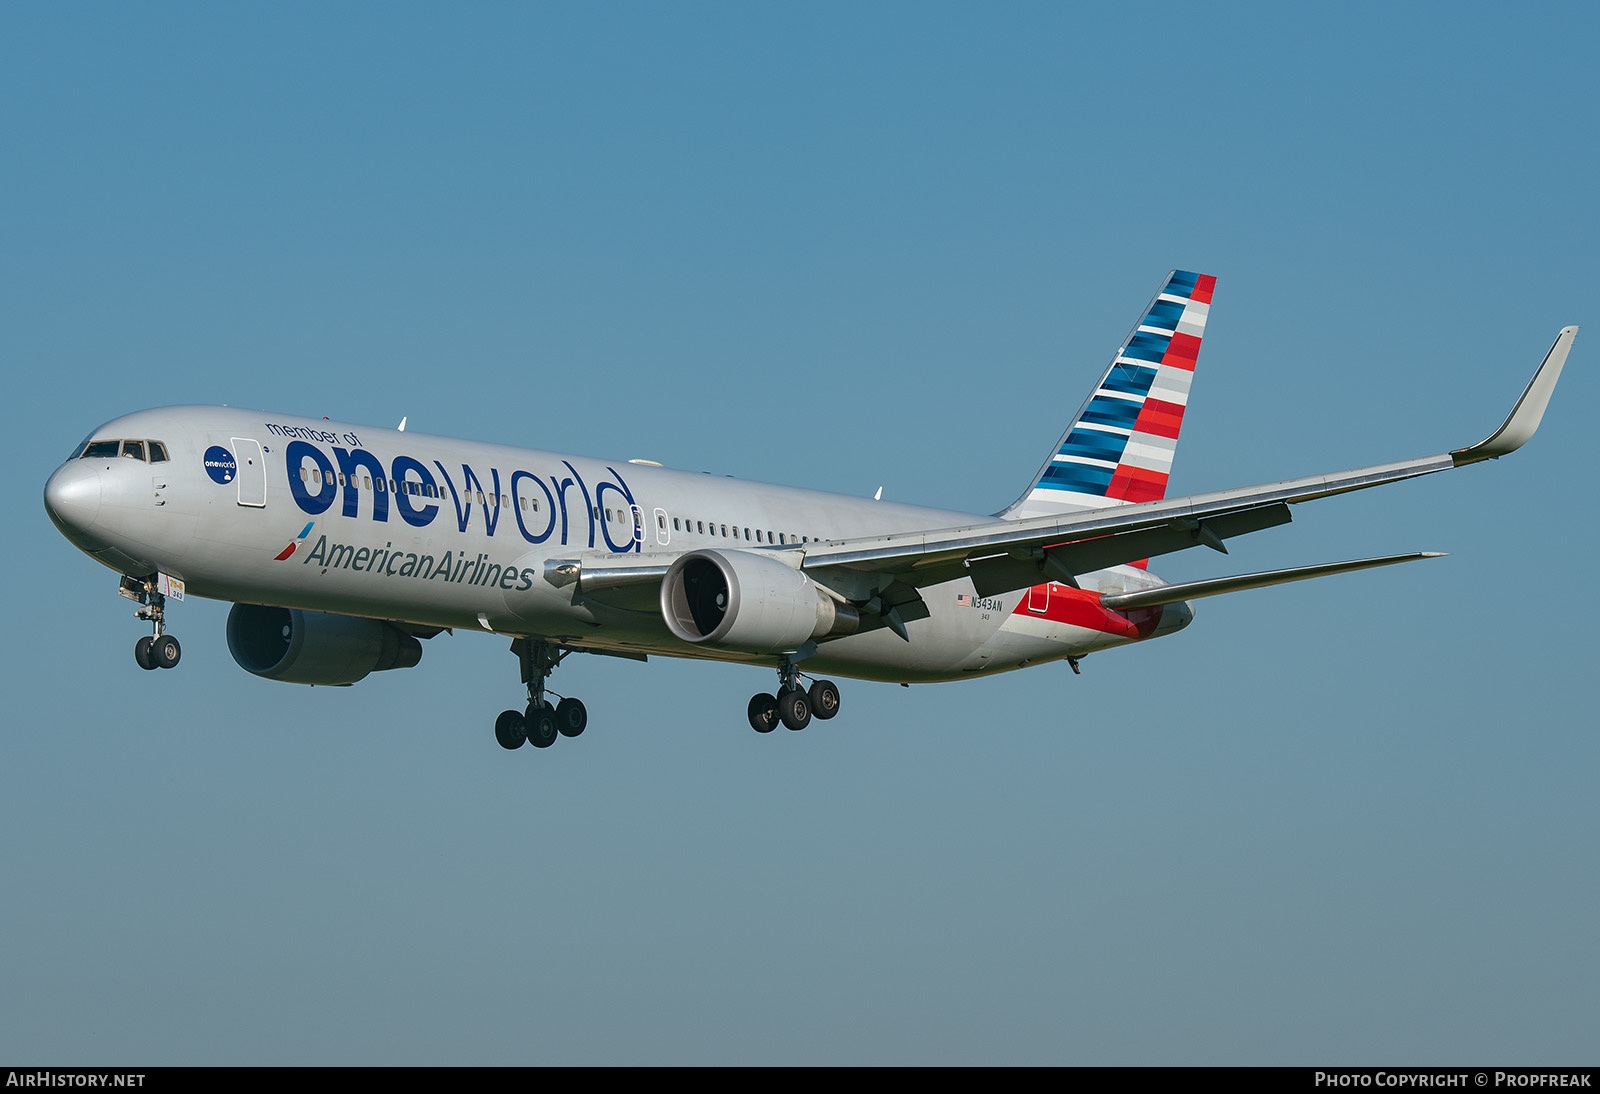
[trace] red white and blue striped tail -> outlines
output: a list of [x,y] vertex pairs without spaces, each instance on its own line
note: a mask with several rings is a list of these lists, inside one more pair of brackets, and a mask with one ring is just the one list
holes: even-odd
[[1000,517],[1022,518],[1163,499],[1217,278],[1174,270],[1111,362],[1103,378],[1075,416],[1028,491]]

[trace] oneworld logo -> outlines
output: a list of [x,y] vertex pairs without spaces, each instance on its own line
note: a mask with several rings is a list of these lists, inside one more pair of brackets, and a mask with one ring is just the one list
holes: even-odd
[[233,455],[229,450],[221,446],[213,445],[206,450],[203,457],[203,465],[209,477],[218,484],[226,484],[232,482],[236,476],[237,466]]
[[388,466],[366,449],[331,446],[332,458],[314,443],[296,439],[287,444],[284,461],[291,493],[299,509],[313,517],[327,513],[342,497],[341,514],[346,517],[358,517],[364,496],[370,519],[387,523],[391,504],[405,523],[418,528],[432,524],[442,509],[453,512],[461,533],[477,520],[487,535],[493,538],[508,512],[519,536],[532,545],[554,540],[564,545],[585,535],[591,549],[602,539],[606,549],[613,553],[641,552],[642,527],[631,518],[616,522],[598,519],[601,512],[637,513],[631,490],[616,469],[607,466],[608,478],[590,486],[570,462],[561,461],[561,470],[542,476],[520,468],[505,476],[493,466],[482,475],[463,462],[459,482],[438,459],[430,467],[412,456],[397,455]]

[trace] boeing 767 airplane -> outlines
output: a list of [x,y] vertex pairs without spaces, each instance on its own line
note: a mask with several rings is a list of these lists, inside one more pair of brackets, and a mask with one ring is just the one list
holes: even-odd
[[138,411],[95,428],[47,482],[44,498],[49,517],[73,544],[120,575],[120,589],[153,628],[134,648],[142,669],[175,667],[180,645],[166,629],[168,604],[189,594],[234,601],[226,626],[229,651],[245,670],[270,679],[314,685],[352,685],[374,671],[417,666],[424,641],[455,627],[507,635],[520,662],[527,703],[498,715],[494,735],[507,750],[581,734],[589,720],[583,702],[547,691],[548,676],[569,653],[710,658],[775,668],[779,686],[749,700],[748,721],[760,733],[836,716],[841,692],[824,674],[900,683],[956,680],[1063,660],[1176,632],[1192,622],[1190,599],[1431,557],[1417,552],[1169,585],[1147,571],[1149,558],[1201,545],[1226,553],[1224,540],[1291,521],[1289,505],[1462,466],[1514,452],[1536,431],[1578,329],[1563,328],[1504,424],[1483,442],[1451,452],[1331,474],[1169,499],[1166,486],[1215,286],[1215,277],[1171,272],[1019,499],[990,517],[669,470],[655,463],[587,458],[312,419],[207,405]]

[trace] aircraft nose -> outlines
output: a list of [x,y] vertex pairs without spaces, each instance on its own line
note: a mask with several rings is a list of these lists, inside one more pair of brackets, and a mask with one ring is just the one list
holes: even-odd
[[52,520],[65,535],[85,534],[92,528],[98,516],[101,503],[101,483],[98,469],[89,461],[71,461],[60,468],[49,478],[44,493],[44,504]]

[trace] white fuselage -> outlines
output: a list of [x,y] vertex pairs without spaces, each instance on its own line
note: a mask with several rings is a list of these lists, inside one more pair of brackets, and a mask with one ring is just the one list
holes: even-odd
[[[798,563],[808,544],[980,524],[995,518],[757,483],[662,468],[219,407],[174,407],[131,414],[100,426],[46,487],[46,505],[67,538],[114,570],[139,577],[156,571],[181,580],[187,592],[211,598],[365,617],[428,628],[462,628],[549,639],[578,649],[772,663],[774,658],[692,644],[675,638],[662,619],[657,582],[590,593],[579,582],[557,584],[550,569],[565,561],[616,568],[664,563],[696,548],[765,553]],[[805,667],[841,675],[903,682],[953,679],[1082,654],[1182,628],[1192,618],[1185,604],[1121,615],[1098,606],[1098,595],[1157,584],[1142,568],[1121,566],[1080,577],[1081,589],[1049,584],[986,599],[964,579],[922,589],[929,616],[909,624],[907,640],[885,628],[823,641]],[[159,442],[164,461],[105,454],[108,438]]]

